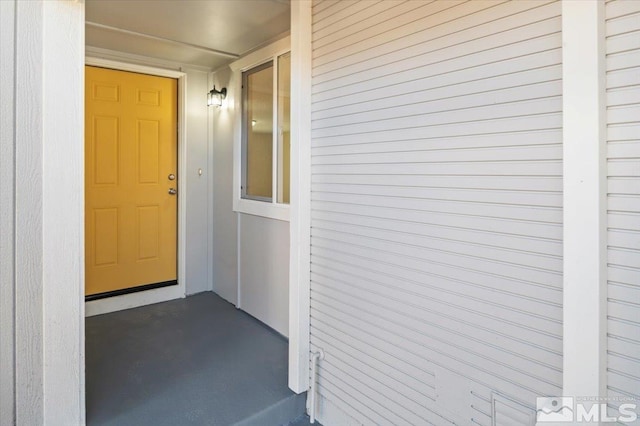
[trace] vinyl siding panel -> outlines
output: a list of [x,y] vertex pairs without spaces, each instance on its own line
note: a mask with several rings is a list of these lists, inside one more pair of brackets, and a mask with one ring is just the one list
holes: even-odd
[[[607,149],[608,171],[607,187],[608,231],[608,325],[608,345],[607,374],[609,398],[640,398],[640,2],[615,0],[606,3],[606,59]],[[614,414],[619,402],[614,401],[609,404]]]
[[326,411],[319,418],[336,419],[335,410],[362,424],[490,424],[494,403],[497,424],[530,424],[537,396],[562,394],[562,155],[561,6],[556,1],[338,2],[313,2],[312,151],[311,346],[325,351],[317,380]]

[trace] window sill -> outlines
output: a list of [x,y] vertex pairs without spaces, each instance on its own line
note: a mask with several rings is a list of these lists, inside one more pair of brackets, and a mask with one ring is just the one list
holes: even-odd
[[259,216],[282,221],[289,221],[290,213],[289,205],[266,202],[244,199],[235,199],[234,202],[233,210],[238,213],[248,214],[256,216]]

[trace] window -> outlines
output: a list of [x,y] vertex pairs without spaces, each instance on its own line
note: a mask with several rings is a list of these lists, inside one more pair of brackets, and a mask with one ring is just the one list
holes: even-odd
[[230,109],[217,111],[223,123],[226,116],[233,121],[233,208],[235,212],[265,217],[289,222],[290,208],[290,145],[297,142],[291,140],[290,118],[291,66],[291,38],[287,36],[240,58],[229,65],[231,70]]
[[269,61],[242,72],[242,144],[241,199],[278,204],[289,204],[290,170],[290,52],[274,57]]

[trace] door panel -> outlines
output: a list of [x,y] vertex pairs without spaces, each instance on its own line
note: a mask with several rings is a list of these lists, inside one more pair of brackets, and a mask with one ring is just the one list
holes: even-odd
[[169,194],[169,188],[176,188],[177,180],[168,180],[169,174],[177,175],[177,81],[173,79],[86,66],[85,71],[85,184],[86,296],[131,288],[143,285],[177,280],[177,196]]

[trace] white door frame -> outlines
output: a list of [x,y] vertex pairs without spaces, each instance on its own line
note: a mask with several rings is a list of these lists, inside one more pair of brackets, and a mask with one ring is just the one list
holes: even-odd
[[177,277],[178,285],[159,288],[91,301],[85,303],[85,316],[91,316],[185,297],[186,291],[186,193],[186,116],[185,112],[187,75],[183,72],[93,57],[86,57],[85,65],[107,68],[122,71],[126,71],[163,77],[174,78],[178,80],[178,140],[178,225],[177,254],[178,272]]

